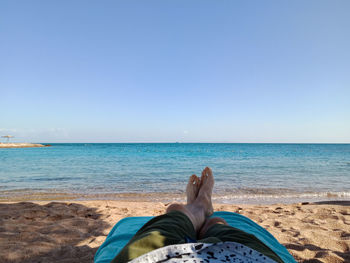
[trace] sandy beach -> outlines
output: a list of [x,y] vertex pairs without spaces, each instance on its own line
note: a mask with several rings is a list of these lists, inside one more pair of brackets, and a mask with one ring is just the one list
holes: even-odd
[[[109,201],[77,201],[72,202],[32,202],[0,203],[0,262],[92,262],[95,253],[104,240],[115,223],[126,216],[154,216],[162,214],[168,204],[151,202]],[[322,202],[313,204],[271,205],[229,205],[219,204],[213,205],[216,211],[229,211],[236,212],[248,217],[270,231],[290,252],[298,262],[350,262],[350,202],[346,201]]]

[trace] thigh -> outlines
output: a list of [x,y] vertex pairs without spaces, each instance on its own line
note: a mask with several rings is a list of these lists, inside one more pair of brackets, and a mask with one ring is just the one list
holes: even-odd
[[226,225],[220,224],[216,224],[210,227],[202,239],[197,242],[201,242],[213,243],[220,242],[234,242],[242,244],[255,250],[271,258],[277,262],[283,262],[280,257],[261,241],[253,235],[245,232],[239,229]]
[[153,218],[142,227],[128,243],[113,260],[112,262],[127,262],[153,250],[166,246],[176,244],[186,243],[188,239],[196,240],[196,233],[191,221],[186,215],[178,211],[173,211],[166,214]]

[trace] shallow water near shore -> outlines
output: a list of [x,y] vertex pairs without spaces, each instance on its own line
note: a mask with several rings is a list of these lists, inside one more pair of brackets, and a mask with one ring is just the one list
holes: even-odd
[[41,148],[9,149],[0,149],[0,200],[54,200],[119,199],[161,201],[184,200],[184,191],[189,175],[194,173],[198,175],[205,166],[212,167],[216,181],[214,192],[214,201],[222,203],[289,203],[303,201],[336,200],[350,200],[350,144],[216,144],[166,143],[124,144],[49,144],[53,147]]

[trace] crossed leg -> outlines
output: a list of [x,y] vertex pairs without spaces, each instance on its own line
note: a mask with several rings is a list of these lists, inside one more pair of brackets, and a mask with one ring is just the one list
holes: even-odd
[[[177,204],[173,204],[168,207],[166,212],[168,213],[172,211],[179,211],[185,214],[189,218],[193,225],[196,232],[200,232],[205,231],[215,222],[209,219],[207,223],[205,223],[207,219],[213,212],[213,208],[211,199],[214,182],[214,178],[211,169],[207,166],[202,172],[201,178],[199,178],[195,175],[192,175],[189,179],[186,189],[187,199],[187,205]],[[203,230],[203,226],[205,227]]]
[[153,218],[142,227],[129,242],[112,261],[122,263],[127,262],[144,254],[161,247],[187,242],[187,238],[202,240],[205,242],[237,242],[250,247],[264,254],[278,262],[282,262],[276,254],[256,237],[241,230],[229,226],[224,219],[217,217],[213,218],[209,218],[213,212],[213,208],[211,198],[214,184],[214,180],[211,169],[206,167],[203,171],[200,179],[195,174],[190,177],[186,188],[187,198],[187,205],[177,204],[172,204],[167,209],[166,214]]

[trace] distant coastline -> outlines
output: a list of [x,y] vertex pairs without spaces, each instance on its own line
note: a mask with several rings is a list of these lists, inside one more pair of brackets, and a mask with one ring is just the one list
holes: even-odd
[[38,147],[47,147],[51,145],[48,145],[38,144],[30,143],[0,143],[0,148],[21,148]]

